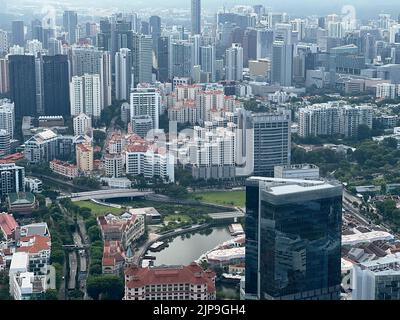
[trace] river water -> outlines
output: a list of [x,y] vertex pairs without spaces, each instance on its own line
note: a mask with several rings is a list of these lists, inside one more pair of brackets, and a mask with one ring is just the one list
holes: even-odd
[[227,227],[214,227],[214,228],[201,231],[194,234],[178,236],[169,241],[169,246],[158,252],[153,252],[149,251],[145,254],[157,257],[154,263],[155,266],[166,265],[187,265],[196,260],[203,254],[220,244],[228,240],[232,239]]

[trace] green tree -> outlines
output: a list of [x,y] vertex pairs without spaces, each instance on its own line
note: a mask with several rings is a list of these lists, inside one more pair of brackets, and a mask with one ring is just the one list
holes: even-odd
[[87,282],[87,294],[95,300],[98,300],[101,295],[103,300],[121,300],[124,294],[124,286],[123,281],[120,277],[112,275],[103,275],[99,276],[90,276]]
[[48,289],[45,293],[45,300],[58,300],[58,294],[57,290],[52,289]]

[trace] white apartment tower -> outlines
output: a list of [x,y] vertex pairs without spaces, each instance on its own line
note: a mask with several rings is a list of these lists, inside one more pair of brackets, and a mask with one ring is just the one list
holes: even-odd
[[97,74],[89,75],[91,74],[86,74],[80,77],[76,76],[72,77],[72,81],[70,87],[71,115],[75,116],[83,113],[94,118],[99,118],[101,114],[101,87],[100,76]]
[[160,95],[157,89],[153,88],[136,88],[132,90],[130,97],[130,114],[131,118],[137,116],[148,115],[152,118],[153,124],[153,129],[158,129],[159,127],[160,100]]

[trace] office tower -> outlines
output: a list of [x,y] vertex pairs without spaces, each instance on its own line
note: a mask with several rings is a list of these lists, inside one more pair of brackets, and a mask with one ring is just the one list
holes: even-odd
[[48,38],[48,55],[51,56],[58,55],[62,54],[62,41],[54,38],[50,38],[49,40]]
[[274,41],[273,45],[272,60],[272,82],[280,84],[282,86],[292,86],[293,68],[293,45],[288,45],[284,43],[286,42],[280,41]]
[[12,21],[12,45],[17,45],[23,47],[24,47],[25,43],[25,37],[24,26],[24,22],[22,21]]
[[132,85],[135,87],[140,83],[152,83],[152,40],[151,36],[138,34],[133,35],[132,65],[133,75],[134,73],[133,80],[134,84]]
[[0,55],[5,55],[7,52],[8,54],[9,42],[9,37],[7,32],[3,30],[0,30]]
[[245,67],[248,67],[248,61],[257,59],[257,30],[253,28],[249,28],[245,30],[243,37],[243,63]]
[[17,166],[13,163],[5,163],[0,165],[0,195],[3,196],[9,193],[25,192],[25,168]]
[[270,58],[272,57],[272,47],[274,35],[274,33],[272,29],[257,29],[257,59]]
[[246,180],[246,220],[245,224],[246,246],[245,295],[247,299],[276,300],[339,300],[341,284],[341,230],[342,208],[342,185],[320,181],[252,177]]
[[43,28],[43,47],[46,49],[50,48],[49,47],[49,39],[56,38],[56,36],[55,29],[51,28]]
[[111,24],[111,33],[112,53],[113,55],[123,48],[129,48],[127,49],[133,50],[133,32],[131,28],[131,23],[127,21],[119,19]]
[[7,155],[11,153],[11,137],[10,133],[5,130],[1,129],[0,130],[0,157],[6,156]]
[[15,117],[14,103],[12,103],[5,99],[1,100],[0,101],[0,129],[4,130],[10,134],[10,138],[14,138]]
[[67,32],[67,36],[66,38],[67,42],[71,45],[76,43],[77,39],[76,40],[76,35],[78,22],[77,13],[74,11],[64,11],[63,18],[63,27],[65,32]]
[[4,94],[9,92],[9,68],[8,59],[4,58],[1,58],[0,61],[0,94]]
[[43,101],[44,95],[43,97],[44,91],[43,93],[44,88],[43,77],[43,61],[42,56],[39,56],[35,58],[35,84],[36,106],[36,113],[39,115],[44,115],[44,106]]
[[234,45],[233,43],[231,48],[226,49],[225,62],[225,72],[226,80],[231,81],[239,81],[243,80],[243,49],[240,45],[240,44],[235,43]]
[[15,115],[16,119],[22,119],[23,116],[36,116],[36,94],[35,61],[34,56],[26,55],[11,55],[8,57],[9,61],[9,68],[10,88],[11,98],[15,106]]
[[191,34],[193,35],[197,34],[201,34],[201,0],[191,0]]
[[274,166],[279,165],[289,165],[291,157],[291,134],[290,130],[291,126],[291,118],[289,110],[275,113],[254,113],[252,119],[254,142],[254,175],[261,176],[273,176]]
[[290,300],[339,300],[340,296],[341,268],[341,228],[342,206],[342,186],[321,181],[314,181],[283,179],[276,179],[252,177],[246,181],[246,273],[245,290],[247,299]]
[[34,40],[36,39],[37,40],[43,43],[43,32],[42,21],[38,19],[36,19],[31,22],[31,39]]
[[131,87],[132,75],[132,68],[131,63],[132,59],[131,50],[126,48],[121,48],[115,55],[115,88],[116,92],[115,95],[117,100],[128,100]]
[[108,52],[103,52],[101,59],[100,75],[101,85],[101,109],[103,109],[108,106],[112,105],[112,70],[111,66],[112,64],[112,58],[110,53]]
[[144,35],[149,35],[150,33],[150,27],[149,22],[143,21],[141,21],[140,33]]
[[199,57],[200,52],[201,36],[199,35],[195,35],[190,37],[190,42],[193,43],[193,51],[192,55],[193,65],[199,65],[200,63],[200,55]]
[[170,42],[169,37],[160,37],[158,40],[157,64],[158,68],[158,74],[157,80],[164,83],[168,80],[169,76],[169,54]]
[[72,116],[76,116],[82,113],[84,113],[89,116],[96,119],[100,118],[101,112],[101,85],[100,76],[97,74],[92,75],[90,74],[86,74],[80,77],[76,76],[72,77],[72,80],[70,85],[71,113]]
[[68,55],[57,55],[53,56],[43,56],[43,98],[44,114],[48,116],[53,115],[60,115],[65,117],[70,115],[69,79],[69,70]]
[[200,49],[200,61],[201,71],[202,71],[209,74],[210,76],[211,82],[215,82],[215,67],[216,53],[215,48],[212,44],[208,46],[201,46]]
[[107,19],[101,19],[100,22],[100,31],[97,35],[97,47],[101,50],[107,51],[111,51],[112,49],[111,34],[111,24],[109,20]]
[[354,265],[352,269],[352,278],[351,282],[352,291],[351,296],[352,300],[400,300],[400,292],[398,288],[400,284],[400,260],[398,256],[392,254],[371,261],[367,260]]
[[158,40],[161,35],[161,18],[158,16],[151,16],[149,19],[150,34],[152,38],[153,42],[153,50],[156,56],[157,56],[158,48]]
[[156,88],[136,88],[131,91],[130,97],[130,113],[131,119],[136,116],[140,116],[147,115],[151,117],[153,125],[153,129],[158,129],[159,127],[160,100],[160,95]]
[[176,42],[171,44],[170,63],[170,79],[177,77],[191,78],[192,74],[193,64],[193,43],[182,41]]
[[[92,118],[87,115],[83,113],[81,113],[73,118],[73,121],[74,135],[86,135],[84,134],[91,136],[92,128]],[[72,94],[71,96],[71,101],[72,99]]]

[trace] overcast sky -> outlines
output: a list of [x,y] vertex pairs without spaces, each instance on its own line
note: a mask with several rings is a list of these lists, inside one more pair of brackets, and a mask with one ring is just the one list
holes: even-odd
[[[383,0],[379,1],[369,0],[330,0],[326,1],[316,0],[303,0],[299,1],[289,0],[270,0],[266,1],[250,0],[202,0],[202,7],[211,11],[215,11],[224,5],[228,8],[240,4],[249,5],[262,4],[267,7],[271,7],[276,11],[284,11],[288,13],[292,16],[316,14],[321,15],[332,13],[340,13],[342,7],[347,4],[351,4],[355,6],[358,16],[362,18],[375,16],[379,13],[388,12],[397,17],[400,13],[400,0]],[[7,2],[10,4],[29,3],[39,6],[46,3],[56,3],[68,6],[84,6],[108,8],[126,9],[131,10],[145,8],[190,8],[190,0],[83,0],[43,0],[0,0],[0,2]]]

